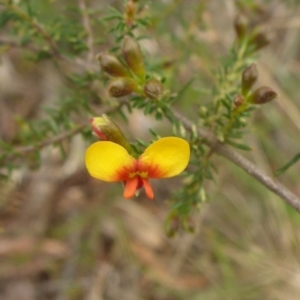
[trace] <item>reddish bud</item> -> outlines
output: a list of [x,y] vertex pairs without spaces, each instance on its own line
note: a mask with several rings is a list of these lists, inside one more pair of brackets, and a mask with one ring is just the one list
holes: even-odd
[[159,80],[155,79],[149,79],[145,84],[143,89],[145,94],[150,98],[153,99],[160,99],[163,94],[163,86],[161,82]]
[[248,102],[250,103],[259,105],[262,104],[269,102],[273,100],[277,97],[277,93],[270,88],[268,87],[263,86],[255,90],[248,98]]
[[242,74],[242,94],[246,96],[258,78],[258,71],[256,66],[257,65],[253,63],[244,70]]
[[130,153],[132,152],[132,149],[130,145],[125,136],[117,124],[110,118],[107,115],[103,114],[102,117],[94,117],[90,119],[93,131],[94,134],[102,140],[105,140],[113,142],[122,146],[123,147]]
[[123,56],[128,66],[133,72],[136,75],[141,78],[144,78],[145,75],[144,62],[140,46],[138,42],[134,39],[129,36],[126,36],[123,40],[121,48]]
[[117,57],[111,54],[107,53],[102,53],[97,56],[97,57],[103,70],[110,75],[116,77],[131,77],[130,71],[124,65]]
[[90,122],[92,126],[93,134],[102,140],[109,140],[106,130],[103,130],[103,123],[105,126],[105,120],[103,118],[99,117],[95,117],[90,119]]
[[115,78],[111,80],[109,85],[108,88],[109,95],[113,97],[120,97],[128,95],[132,93],[133,92],[137,92],[138,90],[138,86],[135,80],[131,78],[121,77],[117,78]]

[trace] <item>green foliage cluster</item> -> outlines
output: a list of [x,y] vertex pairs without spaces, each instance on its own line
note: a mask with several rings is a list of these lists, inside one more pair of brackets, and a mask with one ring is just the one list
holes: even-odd
[[[44,17],[45,12],[40,14],[37,1],[26,1],[0,0],[0,31],[6,38],[0,41],[3,51],[7,51],[14,46],[20,48],[27,59],[39,64],[48,61],[52,62],[62,76],[64,84],[55,108],[44,107],[45,117],[32,120],[18,120],[19,126],[18,134],[10,141],[0,140],[1,149],[0,156],[1,178],[7,178],[12,170],[19,167],[22,160],[27,160],[30,165],[35,167],[39,165],[39,152],[42,147],[52,144],[64,150],[63,141],[81,132],[85,138],[91,139],[91,131],[86,121],[77,122],[96,114],[100,107],[104,107],[107,114],[118,114],[125,118],[135,108],[143,111],[144,115],[152,115],[158,120],[167,119],[174,135],[181,136],[189,141],[192,151],[192,157],[188,168],[185,172],[181,189],[176,190],[171,198],[172,205],[165,226],[168,235],[172,236],[180,226],[189,231],[193,230],[191,212],[209,198],[209,193],[206,189],[206,181],[214,179],[214,175],[217,170],[213,163],[212,156],[215,150],[208,146],[204,137],[199,134],[197,128],[205,128],[221,142],[242,150],[250,150],[243,140],[249,119],[257,106],[273,99],[277,95],[269,88],[263,91],[251,90],[257,76],[250,83],[242,76],[255,60],[260,50],[267,45],[268,39],[260,28],[260,22],[248,24],[245,15],[238,16],[235,24],[236,38],[227,55],[222,59],[214,71],[215,83],[210,96],[213,100],[205,104],[198,102],[192,128],[187,128],[175,108],[177,104],[184,100],[185,94],[197,77],[183,84],[175,91],[167,84],[168,76],[164,64],[153,61],[144,54],[145,76],[142,80],[142,86],[149,80],[156,80],[156,84],[165,86],[164,92],[160,91],[157,97],[153,97],[143,89],[126,92],[121,100],[111,99],[99,94],[97,88],[99,84],[109,87],[107,76],[98,70],[98,62],[87,58],[91,54],[95,57],[94,48],[98,47],[102,51],[111,53],[124,64],[124,59],[121,54],[122,43],[127,36],[138,42],[150,35],[155,18],[147,13],[144,1],[124,1],[123,11],[111,7],[100,11],[81,10],[76,6],[65,7],[62,14],[53,18]],[[139,153],[148,143],[137,139],[133,146]],[[150,129],[154,140],[161,136],[155,130]],[[246,3],[240,2],[243,10],[251,10]]]

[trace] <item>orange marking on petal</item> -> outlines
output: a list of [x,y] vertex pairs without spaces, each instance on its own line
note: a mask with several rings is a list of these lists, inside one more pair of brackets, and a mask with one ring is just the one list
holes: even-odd
[[144,178],[142,178],[143,183],[145,191],[146,194],[148,198],[152,200],[154,197],[154,193],[150,184],[149,180]]
[[127,180],[125,186],[124,192],[123,194],[124,198],[128,199],[132,198],[135,194],[136,190],[138,186],[138,177],[136,176],[132,178]]
[[136,169],[136,160],[128,154],[127,150],[121,146],[112,142],[108,141],[101,141],[90,145],[86,151],[85,157],[85,161],[87,169],[91,176],[104,181],[111,182],[127,180],[129,177],[129,173]]
[[148,171],[148,178],[166,178],[175,176],[181,173],[186,167],[189,161],[190,155],[190,148],[188,142],[183,139],[176,137],[167,137],[159,139],[146,148],[143,154],[139,157],[138,162],[138,171],[143,172]]
[[[137,169],[139,173],[139,175],[143,178],[150,178],[148,177],[155,178],[164,178],[165,171],[157,164],[155,162],[151,161],[152,162],[147,161],[141,156],[137,161]],[[147,176],[143,176],[144,173]]]
[[132,178],[134,177],[130,176],[130,174],[132,174],[136,173],[136,161],[133,162],[133,163],[126,165],[121,166],[118,168],[117,169],[115,173],[115,178],[121,178],[117,181],[126,180]]

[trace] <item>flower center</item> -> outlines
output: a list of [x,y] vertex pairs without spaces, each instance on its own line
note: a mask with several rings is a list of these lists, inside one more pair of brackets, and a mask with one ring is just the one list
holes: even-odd
[[[147,177],[142,177],[139,173],[139,172],[134,172],[136,173],[131,173],[128,180],[126,181],[125,186],[124,192],[123,194],[124,198],[130,199],[131,198],[135,195],[137,190],[138,190],[144,186],[145,192],[147,196],[149,199],[153,199],[154,195],[152,188]],[[141,172],[144,176],[146,172]]]
[[129,177],[130,179],[136,177],[136,176],[139,177],[144,178],[148,178],[148,172],[144,171],[135,171],[137,172],[133,172],[129,173]]

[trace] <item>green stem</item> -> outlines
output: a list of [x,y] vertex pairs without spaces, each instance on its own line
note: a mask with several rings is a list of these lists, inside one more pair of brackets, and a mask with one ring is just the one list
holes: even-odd
[[249,106],[249,104],[245,101],[242,105],[233,110],[231,115],[230,118],[229,122],[223,128],[222,133],[222,137],[223,135],[225,141],[226,137],[226,136],[228,133],[232,128],[237,117],[243,113]]
[[235,62],[233,64],[229,70],[227,72],[225,81],[221,82],[220,84],[219,91],[214,98],[214,105],[216,110],[214,114],[219,115],[220,106],[216,104],[227,95],[230,91],[234,85],[234,84],[240,75],[239,70],[241,69],[245,62],[245,58],[247,48],[247,44],[242,44],[242,45],[238,50]]
[[217,126],[217,122],[216,121],[222,118],[222,109],[221,111],[222,106],[220,104],[220,100],[225,98],[227,94],[231,93],[236,89],[235,87],[240,75],[240,71],[245,64],[245,61],[247,57],[248,43],[243,43],[239,48],[233,63],[226,71],[224,75],[225,79],[223,82],[220,78],[219,81],[219,85],[217,93],[214,97],[213,102],[213,110],[211,114],[205,122],[205,127],[211,128],[213,132]]

